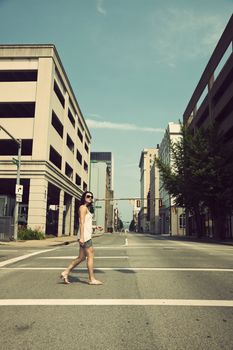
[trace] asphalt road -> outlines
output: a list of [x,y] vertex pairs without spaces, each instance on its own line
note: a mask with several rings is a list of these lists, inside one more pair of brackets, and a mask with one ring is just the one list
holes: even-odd
[[130,234],[126,236],[118,234],[107,234],[94,240],[96,277],[105,283],[101,286],[91,286],[87,284],[87,272],[85,262],[70,274],[71,285],[64,285],[59,278],[60,271],[78,254],[78,243],[47,249],[34,249],[0,247],[0,325],[1,329],[0,350],[51,350],[70,349],[138,350],[142,349],[187,350],[201,349],[206,350],[233,350],[233,247],[215,244],[174,241],[167,238],[146,236],[139,234]]

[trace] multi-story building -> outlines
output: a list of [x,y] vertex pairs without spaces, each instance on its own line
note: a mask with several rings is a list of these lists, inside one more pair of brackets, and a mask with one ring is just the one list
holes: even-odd
[[[175,200],[165,189],[162,181],[162,177],[160,176],[160,204],[160,234],[181,235],[185,235],[184,213],[184,209],[180,208],[175,205]],[[159,148],[159,157],[164,163],[168,164],[172,167],[173,166],[171,156],[170,144],[178,141],[181,137],[181,133],[180,124],[169,122],[163,138]]]
[[[97,224],[104,227],[105,232],[112,232],[114,224],[113,221],[113,191],[111,188],[112,183],[111,178],[113,176],[112,169],[109,164],[104,160],[97,160],[98,157],[96,155],[99,152],[95,152],[95,158],[91,160],[90,183],[90,190],[94,193],[95,201],[95,214],[94,219]],[[110,153],[109,151],[105,153]]]
[[[184,124],[194,131],[199,128],[208,126],[210,122],[215,122],[217,125],[219,130],[223,135],[225,139],[225,143],[232,149],[233,141],[233,15],[232,15],[220,39],[211,56],[207,65],[204,70],[188,104],[184,113]],[[210,235],[214,225],[207,215],[204,219],[204,224],[206,235]],[[228,225],[226,233],[226,237],[233,237],[233,217],[229,217],[228,221]],[[195,234],[195,229],[191,217],[189,217],[188,234]]]
[[139,232],[139,218],[138,220],[140,209],[140,200],[134,200],[133,211],[133,216],[134,226],[135,232]]
[[[160,202],[159,197],[159,185],[160,187],[159,180],[159,170],[156,162],[155,160],[152,164],[150,172],[150,224],[150,231],[152,234],[156,234],[160,233],[160,225],[159,206]],[[159,145],[157,145],[157,149],[155,151],[155,157],[157,158],[159,155]]]
[[114,160],[112,152],[91,152],[91,162],[104,162],[107,164],[109,172],[108,186],[109,190],[115,191],[114,190]]
[[150,211],[148,207],[150,203],[149,196],[150,196],[149,192],[150,188],[150,173],[152,165],[154,162],[154,158],[156,151],[156,149],[152,148],[148,149],[144,149],[141,153],[139,164],[140,172],[140,190],[141,204],[141,208],[138,216],[139,224],[139,231],[144,232],[149,232],[150,230]]
[[[0,45],[0,124],[17,139],[22,139],[21,176],[21,182],[23,186],[23,197],[21,205],[24,209],[27,225],[32,228],[40,228],[43,232],[58,234],[73,234],[77,225],[77,218],[76,211],[80,197],[87,188],[90,157],[90,144],[91,136],[61,61],[54,45]],[[17,155],[17,147],[7,134],[0,130],[0,194],[11,197],[15,197],[16,167],[12,162],[12,157]]]

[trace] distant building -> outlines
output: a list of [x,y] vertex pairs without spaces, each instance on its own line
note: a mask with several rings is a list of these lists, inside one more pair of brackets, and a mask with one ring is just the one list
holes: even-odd
[[91,152],[91,162],[96,162],[94,161],[100,162],[104,162],[107,164],[109,172],[109,175],[108,186],[110,190],[114,191],[114,160],[112,152]]
[[133,219],[135,228],[135,232],[139,232],[139,220],[138,216],[139,218],[140,206],[140,200],[136,200],[134,201],[133,212]]
[[91,160],[90,183],[90,190],[94,193],[95,201],[95,216],[94,218],[97,224],[104,227],[105,232],[109,231],[113,231],[114,226],[113,211],[113,199],[114,195],[113,186],[113,175],[114,177],[113,168],[113,157],[111,152],[91,152]]
[[[181,235],[185,234],[184,212],[184,208],[180,208],[175,205],[175,200],[165,189],[163,183],[161,175],[160,178],[160,198],[161,202],[160,207],[160,234]],[[159,148],[159,157],[164,163],[168,164],[172,167],[173,166],[171,158],[170,143],[174,143],[178,141],[181,137],[180,124],[170,122],[166,130],[163,138]]]
[[[211,121],[217,124],[219,130],[223,135],[225,140],[224,141],[232,151],[233,141],[233,45],[233,15],[232,15],[227,25],[204,70],[188,104],[184,113],[184,123],[188,128],[194,132],[201,127],[207,127]],[[203,217],[203,226],[206,236],[212,236],[214,228],[213,222],[210,217],[210,213],[207,212]],[[189,215],[187,228],[188,228],[187,234],[192,235],[196,234],[195,221],[193,216]],[[228,218],[226,233],[225,232],[226,238],[233,238],[233,216]]]
[[[159,170],[156,162],[155,160],[152,164],[150,172],[150,231],[152,234],[156,234],[160,233],[160,225],[159,206],[160,202],[159,197],[160,196],[159,189],[160,184],[159,181]],[[155,151],[155,156],[158,157],[159,155],[159,145],[158,145],[156,150]]]
[[150,209],[148,208],[150,204],[149,196],[151,195],[149,194],[150,188],[150,173],[152,165],[154,162],[154,158],[156,151],[156,149],[151,148],[149,149],[144,149],[141,153],[139,165],[140,171],[140,182],[141,204],[141,208],[138,216],[139,224],[139,231],[144,232],[149,232],[150,230]]
[[[77,229],[78,224],[77,211],[79,201],[83,191],[87,189],[90,155],[90,144],[91,136],[57,51],[54,45],[0,45],[0,124],[16,138],[22,140],[21,184],[24,186],[21,207],[21,223],[26,224],[33,229],[37,228],[46,233],[52,233],[56,235],[68,234],[72,235]],[[16,165],[12,163],[12,157],[17,157],[17,147],[7,134],[0,130],[0,193],[2,202],[10,203],[9,198],[15,196]]]

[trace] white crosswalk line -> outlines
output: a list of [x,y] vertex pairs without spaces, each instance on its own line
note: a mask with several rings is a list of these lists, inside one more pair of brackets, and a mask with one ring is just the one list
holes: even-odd
[[49,249],[37,251],[32,253],[27,254],[17,257],[5,260],[5,261],[0,262],[0,267],[1,267],[17,262],[28,258],[42,253],[49,252],[49,251],[57,249],[58,248],[52,248],[54,249]]
[[[95,256],[94,260],[95,259],[127,259],[130,257],[126,256]],[[74,259],[78,257],[76,256],[54,256],[50,257],[38,257],[38,259]]]
[[220,300],[178,299],[0,299],[0,306],[36,306],[40,305],[49,306],[70,305],[74,306],[76,305],[107,306],[157,306],[202,306],[211,307],[233,307],[233,300]]
[[[117,271],[122,270],[139,272],[142,271],[171,271],[176,271],[203,272],[233,272],[233,269],[229,268],[230,269],[218,268],[174,268],[152,267],[147,267],[149,268],[143,267],[144,268],[137,267],[133,268],[127,267],[98,267],[93,269],[96,271]],[[0,270],[60,270],[65,268],[64,266],[62,267],[11,267],[13,268],[8,267],[4,268],[5,267],[0,267]],[[87,268],[74,268],[73,271],[87,271]]]

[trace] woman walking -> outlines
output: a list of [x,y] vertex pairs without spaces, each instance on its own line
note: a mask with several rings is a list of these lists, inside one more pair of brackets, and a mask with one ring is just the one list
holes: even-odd
[[104,229],[100,226],[93,226],[92,223],[93,215],[90,211],[92,207],[93,197],[93,193],[89,191],[85,191],[81,198],[81,203],[79,209],[79,221],[78,240],[80,248],[79,251],[79,256],[74,260],[71,263],[61,274],[61,278],[62,278],[65,284],[70,284],[68,276],[72,269],[78,265],[87,258],[87,264],[89,279],[89,285],[99,285],[104,284],[95,278],[93,270],[93,264],[94,254],[92,240],[92,235],[93,229],[97,229],[101,231]]

